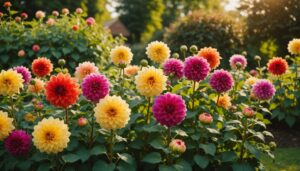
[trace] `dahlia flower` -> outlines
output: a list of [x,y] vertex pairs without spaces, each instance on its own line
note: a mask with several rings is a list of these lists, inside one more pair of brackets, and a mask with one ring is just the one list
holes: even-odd
[[260,100],[269,100],[275,95],[275,91],[276,91],[274,86],[269,80],[263,79],[262,80],[258,80],[252,87],[252,89],[251,91],[254,96]]
[[158,41],[154,41],[150,43],[149,43],[147,47],[146,48],[146,54],[148,57],[150,59],[155,62],[160,63],[162,63],[166,61],[170,56],[171,51],[170,50],[168,46],[164,42]]
[[209,65],[209,64],[206,59],[200,58],[195,56],[193,57],[189,57],[185,59],[183,71],[185,77],[189,80],[198,81],[196,82],[204,80],[207,76],[210,70]]
[[219,93],[226,92],[231,89],[234,83],[232,76],[229,72],[222,69],[220,70],[215,70],[211,76],[209,83],[214,90]]
[[44,57],[40,57],[36,59],[32,62],[32,70],[33,74],[39,77],[43,77],[48,75],[52,72],[53,68],[53,66],[50,60]]
[[11,69],[6,71],[2,70],[0,74],[0,95],[8,96],[12,96],[13,94],[17,94],[19,93],[21,88],[23,88],[23,84],[24,80],[22,79],[22,75]]
[[86,76],[92,73],[99,73],[98,69],[95,65],[94,63],[88,62],[83,62],[78,65],[78,67],[76,67],[75,76],[78,80],[82,81]]
[[249,118],[253,117],[255,114],[254,110],[252,108],[246,107],[245,109],[244,107],[242,114],[243,112],[244,116],[248,117]]
[[276,75],[283,75],[288,69],[288,64],[286,60],[279,57],[275,57],[271,59],[270,59],[267,65],[268,70],[271,74]]
[[291,54],[298,55],[300,54],[300,39],[294,39],[290,41],[288,45],[288,50]]
[[214,100],[217,105],[217,106],[221,107],[225,109],[229,109],[230,108],[232,104],[231,103],[231,99],[229,95],[227,94],[223,94],[225,95],[220,95],[219,97],[219,101],[216,97]]
[[131,66],[127,66],[124,70],[124,73],[125,75],[131,77],[129,76],[133,76],[137,74],[137,73],[140,69],[140,67],[135,65],[129,65]]
[[7,151],[14,156],[24,156],[28,154],[30,150],[32,142],[31,141],[31,136],[24,131],[22,130],[15,130],[6,138],[4,142],[4,146]]
[[213,69],[217,68],[220,64],[220,60],[221,58],[219,52],[218,53],[217,49],[210,47],[205,47],[199,50],[201,51],[198,52],[198,56],[206,59],[209,64],[211,69]]
[[[245,56],[241,55],[233,55],[230,59],[229,61],[231,68],[235,70],[238,69],[245,69],[247,65],[247,58],[246,60]],[[237,66],[238,62],[240,65],[241,66]]]
[[41,79],[35,78],[34,80],[33,78],[34,84],[29,84],[28,87],[28,91],[32,93],[37,93],[35,94],[41,93],[44,89],[45,84]]
[[13,70],[14,70],[18,73],[21,74],[24,81],[24,84],[28,84],[30,82],[31,78],[31,72],[28,70],[29,69],[23,66],[16,66],[18,67],[14,67]]
[[113,63],[118,66],[120,64],[126,64],[128,65],[132,61],[133,55],[130,48],[129,48],[125,46],[118,46],[114,48],[113,48],[110,53],[110,57]]
[[6,112],[4,112],[0,110],[0,141],[2,141],[14,130],[13,119],[9,117],[8,118],[8,113]]
[[39,12],[38,10],[35,14],[35,17],[40,20],[41,19],[45,18],[45,13],[44,12],[39,10]]
[[255,77],[249,77],[245,82],[246,85],[250,87],[256,83],[256,81],[260,80],[259,79]]
[[164,62],[163,67],[164,74],[168,76],[172,75],[173,76],[177,79],[179,79],[183,77],[183,69],[184,65],[182,61],[177,59],[169,59]]

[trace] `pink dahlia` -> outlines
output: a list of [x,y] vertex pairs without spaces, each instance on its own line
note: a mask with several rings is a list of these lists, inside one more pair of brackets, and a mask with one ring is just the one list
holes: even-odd
[[252,91],[251,91],[254,96],[255,97],[259,99],[260,100],[269,100],[275,95],[275,91],[276,91],[273,85],[269,80],[263,79],[262,80],[258,80],[252,87]]
[[234,83],[232,75],[229,72],[222,69],[220,70],[215,70],[211,77],[209,81],[209,83],[214,90],[219,93],[226,92],[231,89]]
[[185,103],[181,96],[174,94],[170,93],[166,93],[166,94],[158,96],[155,100],[153,105],[152,108],[154,116],[159,123],[168,127],[174,126],[180,124],[184,119],[186,115],[186,111],[187,111]]
[[14,67],[13,70],[14,70],[18,73],[21,74],[24,81],[24,84],[28,84],[30,82],[31,78],[31,72],[28,70],[29,69],[23,66],[16,66],[18,67]]
[[82,85],[82,92],[85,97],[89,100],[95,102],[99,102],[99,100],[103,98],[107,95],[109,94],[109,82],[107,78],[103,75],[99,74],[91,74],[87,76],[86,76],[83,81],[81,87]]
[[8,136],[4,142],[5,149],[11,154],[15,156],[23,156],[29,153],[31,146],[31,136],[24,131],[22,130],[15,130]]
[[[246,56],[240,55],[234,55],[230,58],[229,62],[232,69],[245,69],[247,65],[247,61],[245,57]],[[239,65],[241,66],[238,66]]]
[[165,62],[164,62],[163,66],[164,74],[168,76],[171,75],[172,75],[176,78],[179,79],[183,77],[183,62],[181,60],[175,59],[169,59]]
[[206,59],[197,57],[198,56],[192,56],[194,57],[189,57],[185,59],[184,65],[183,72],[186,78],[190,80],[197,81],[197,82],[205,79],[207,76],[210,70],[209,64]]

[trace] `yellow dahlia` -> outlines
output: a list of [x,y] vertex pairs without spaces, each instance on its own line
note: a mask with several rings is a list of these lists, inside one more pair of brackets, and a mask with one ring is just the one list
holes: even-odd
[[246,85],[250,87],[257,82],[255,81],[258,81],[258,78],[254,77],[249,77],[245,82]]
[[218,104],[217,102],[217,98],[214,99],[218,106],[224,108],[224,109],[228,109],[230,108],[232,104],[231,103],[231,98],[227,95],[229,94],[223,94],[225,95],[221,95],[219,98]]
[[158,41],[154,41],[154,42],[149,43],[147,47],[146,48],[146,53],[148,57],[149,58],[153,61],[158,63],[162,63],[167,60],[170,56],[170,52],[171,54],[169,47],[163,42]]
[[98,122],[102,128],[109,130],[113,130],[118,129],[126,127],[125,126],[128,122],[130,118],[130,115],[131,111],[128,104],[118,96],[106,96],[104,99],[100,100],[100,101],[94,109],[97,124]]
[[36,116],[35,116],[31,113],[26,113],[24,116],[24,120],[28,122],[34,122],[36,120]]
[[22,79],[22,75],[11,69],[6,71],[1,71],[0,76],[0,95],[7,95],[11,96],[11,95],[19,93],[21,88],[23,88],[23,84],[24,80]]
[[127,66],[124,70],[125,75],[131,77],[129,76],[133,76],[136,75],[139,70],[140,70],[140,67],[136,66],[137,65],[133,65],[131,66]]
[[118,46],[114,48],[113,48],[110,53],[110,56],[112,61],[115,65],[119,65],[121,63],[126,64],[130,64],[131,61],[133,57],[133,55],[130,48],[129,48],[125,46]]
[[161,69],[157,69],[153,67],[146,67],[148,68],[143,68],[142,70],[138,72],[137,76],[135,78],[135,82],[138,92],[142,95],[149,97],[156,96],[162,93],[162,91],[166,89],[167,76],[164,75],[162,70]]
[[294,55],[300,54],[300,39],[294,39],[290,41],[288,45],[288,51],[292,54],[296,54]]
[[0,110],[0,141],[3,141],[14,129],[13,123],[13,119],[8,117],[8,116],[7,112],[4,112]]
[[51,117],[49,118],[45,118],[36,125],[32,134],[33,136],[33,142],[37,149],[48,154],[55,154],[64,150],[67,146],[69,141],[70,133],[68,130],[69,129],[67,125],[61,120]]

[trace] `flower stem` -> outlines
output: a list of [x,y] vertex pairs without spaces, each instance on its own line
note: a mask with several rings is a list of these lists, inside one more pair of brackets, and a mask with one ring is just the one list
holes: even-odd
[[69,121],[68,113],[68,109],[66,108],[65,108],[65,121],[67,125]]
[[247,132],[248,123],[248,119],[246,119],[242,135],[241,152],[240,150],[240,160],[243,160],[244,152],[244,144],[246,140]]
[[146,123],[149,124],[151,120],[150,109],[151,101],[151,97],[149,97],[148,100],[147,113],[146,118],[147,116],[146,121]]
[[168,127],[167,132],[167,145],[169,145],[171,141],[172,138],[171,133],[171,127]]
[[94,116],[92,116],[91,129],[90,138],[89,147],[92,147],[93,143],[94,135],[93,136],[94,130],[94,125],[95,119],[94,121]]
[[195,101],[194,97],[195,91],[196,82],[194,81],[193,80],[193,84],[192,91],[193,89],[192,94],[192,111],[194,109]]
[[13,123],[16,128],[17,128],[17,119],[15,115],[15,111],[13,98],[11,96],[10,100],[11,98],[11,116],[13,119]]
[[109,142],[108,146],[109,144],[108,151],[108,158],[110,163],[114,162],[113,161],[113,147],[114,143],[115,131],[113,130],[111,130],[110,135]]

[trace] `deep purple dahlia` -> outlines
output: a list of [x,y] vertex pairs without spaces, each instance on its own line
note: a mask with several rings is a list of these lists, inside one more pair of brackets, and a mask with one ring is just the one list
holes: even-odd
[[234,83],[232,75],[229,72],[222,69],[220,70],[215,70],[211,76],[209,83],[214,90],[219,93],[226,92],[231,89]]
[[31,72],[28,70],[29,69],[23,66],[17,66],[12,69],[14,70],[18,73],[21,74],[24,81],[24,84],[28,84],[30,82],[31,78]]
[[175,78],[179,79],[183,77],[183,62],[181,60],[175,59],[169,59],[165,62],[164,62],[163,66],[164,74],[168,76],[170,75],[174,75],[175,77]]
[[102,74],[98,74],[92,73],[84,78],[84,79],[81,86],[82,86],[82,90],[83,96],[84,96],[89,100],[97,103],[101,99],[108,95],[110,90],[109,87],[109,82],[107,78],[103,75]]
[[207,76],[210,70],[209,64],[206,59],[195,56],[193,56],[185,59],[183,72],[185,77],[190,80],[197,81],[197,82],[205,79]]
[[174,94],[170,93],[166,93],[166,94],[158,96],[155,100],[153,105],[152,108],[154,116],[159,123],[168,127],[175,126],[181,123],[184,119],[186,115],[186,111],[187,111],[185,103],[181,96]]
[[29,153],[31,146],[32,142],[31,141],[31,136],[24,131],[22,130],[15,130],[5,139],[4,144],[5,148],[8,152],[9,153],[15,156],[23,156]]
[[245,69],[247,65],[247,61],[245,57],[246,56],[240,55],[234,55],[230,58],[229,62],[232,69],[238,69],[237,64],[238,62],[240,65],[240,69]]
[[269,80],[263,79],[262,80],[258,80],[252,87],[252,94],[257,98],[260,100],[269,100],[275,95],[275,91],[276,91],[273,85]]

